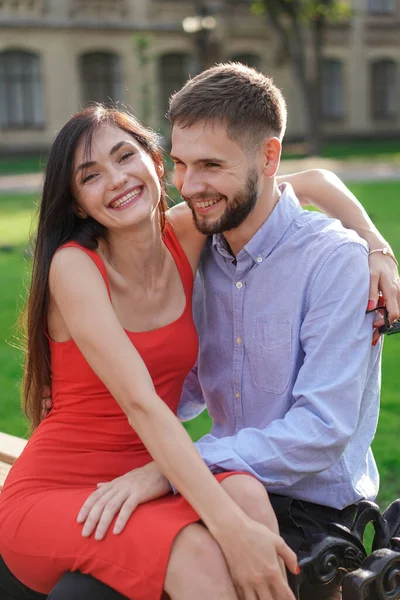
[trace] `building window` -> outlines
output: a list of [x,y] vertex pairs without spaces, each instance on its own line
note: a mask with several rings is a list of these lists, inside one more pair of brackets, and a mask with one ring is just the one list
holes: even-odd
[[46,0],[0,0],[0,15],[8,17],[41,17],[45,11],[46,6],[45,5]]
[[344,118],[344,100],[343,69],[343,65],[341,61],[328,59],[323,61],[322,69],[321,90],[321,109],[322,117],[327,120],[336,120]]
[[165,116],[167,114],[169,106],[169,99],[172,94],[180,89],[186,82],[189,76],[190,64],[190,57],[188,54],[180,53],[172,53],[161,56],[159,60],[160,101],[161,119],[161,123],[166,125]]
[[23,51],[5,51],[0,53],[0,127],[5,128],[33,128],[43,126],[44,122],[42,88],[39,55]]
[[70,14],[74,19],[83,20],[120,20],[126,17],[127,11],[127,5],[126,0],[70,0]]
[[397,65],[393,60],[387,59],[372,62],[371,69],[371,85],[372,113],[374,119],[395,119],[397,116],[397,89],[398,85],[397,78]]
[[259,71],[261,70],[261,60],[259,56],[255,54],[249,53],[242,53],[233,55],[230,59],[232,61],[241,63],[245,65],[253,68]]
[[83,54],[80,58],[80,78],[82,89],[82,104],[86,105],[93,102],[103,103],[107,105],[112,105],[121,100],[121,79],[120,58],[116,54],[101,52]]
[[368,0],[368,12],[371,14],[392,14],[396,12],[395,0]]

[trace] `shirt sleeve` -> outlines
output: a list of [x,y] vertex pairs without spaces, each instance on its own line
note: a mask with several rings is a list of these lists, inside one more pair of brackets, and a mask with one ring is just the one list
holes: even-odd
[[325,470],[338,461],[357,426],[362,398],[366,383],[369,361],[379,357],[380,345],[371,348],[373,314],[365,315],[368,298],[369,278],[367,251],[360,243],[347,243],[335,248],[322,265],[314,277],[306,302],[305,316],[300,331],[300,341],[305,356],[293,388],[293,405],[282,419],[274,421],[262,430],[251,427],[240,430],[237,434],[219,439],[210,434],[202,437],[196,445],[204,460],[211,470],[242,470],[253,474],[268,486],[292,486],[305,477]]
[[197,363],[196,364],[186,378],[184,384],[180,401],[178,408],[178,418],[182,421],[188,421],[200,415],[206,408],[205,402],[199,381]]

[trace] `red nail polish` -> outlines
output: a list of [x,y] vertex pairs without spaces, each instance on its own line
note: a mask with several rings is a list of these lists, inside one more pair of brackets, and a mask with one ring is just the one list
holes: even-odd
[[372,346],[374,346],[375,347],[378,341],[379,340],[376,340],[372,342]]
[[373,300],[369,300],[367,308],[367,310],[373,310],[375,307],[375,302]]
[[296,569],[296,573],[298,576],[301,572],[301,570],[299,566],[300,565],[297,565]]

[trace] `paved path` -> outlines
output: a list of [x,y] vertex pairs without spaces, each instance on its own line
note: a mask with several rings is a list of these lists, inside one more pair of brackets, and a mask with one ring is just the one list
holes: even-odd
[[[334,172],[342,179],[347,182],[361,181],[392,180],[400,180],[400,162],[385,163],[384,161],[344,161],[333,159],[327,159],[326,158],[311,158],[295,160],[290,159],[282,161],[279,172],[280,174],[291,173],[304,170],[311,168],[323,168],[328,169]],[[39,192],[41,188],[43,175],[40,172],[35,174],[0,176],[0,193],[34,193]]]

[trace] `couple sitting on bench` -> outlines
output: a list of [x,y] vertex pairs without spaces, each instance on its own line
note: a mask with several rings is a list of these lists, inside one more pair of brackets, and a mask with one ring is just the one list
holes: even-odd
[[[162,156],[155,135],[127,114],[101,107],[91,107],[75,114],[56,137],[47,163],[28,309],[28,347],[25,376],[25,407],[35,431],[10,473],[0,496],[0,553],[3,562],[0,583],[12,598],[71,598],[154,600],[161,598],[293,600],[285,571],[298,574],[297,554],[310,535],[329,533],[332,520],[350,530],[359,500],[376,498],[379,477],[370,447],[378,420],[381,344],[377,330],[382,318],[372,310],[377,305],[378,283],[369,290],[368,259],[386,301],[390,320],[398,318],[398,278],[396,260],[357,202],[332,175],[317,171],[285,177],[284,182],[276,178],[286,120],[285,100],[269,78],[239,63],[214,67],[192,79],[171,99],[173,180],[185,203],[166,211]],[[193,445],[176,416],[184,420],[198,415],[207,406],[213,421],[212,431]],[[338,221],[302,209],[298,197],[305,204],[312,202],[364,236],[370,246]],[[317,598],[339,598],[338,581],[318,592]],[[43,389],[51,382],[51,409],[42,419]],[[309,600],[316,591],[301,592]]]

